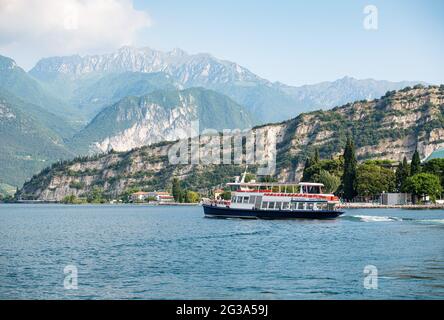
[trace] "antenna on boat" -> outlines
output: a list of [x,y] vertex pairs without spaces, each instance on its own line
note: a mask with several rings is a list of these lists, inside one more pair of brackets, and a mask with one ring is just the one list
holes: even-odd
[[247,164],[244,172],[242,175],[241,182],[241,183],[245,183],[246,174],[247,174],[248,165]]

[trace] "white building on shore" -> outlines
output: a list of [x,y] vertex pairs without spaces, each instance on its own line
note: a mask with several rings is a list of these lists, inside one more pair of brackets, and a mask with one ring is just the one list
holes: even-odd
[[138,191],[140,192],[136,192],[131,195],[131,200],[134,202],[143,202],[151,200],[153,202],[163,203],[174,202],[174,198],[170,193],[162,191],[148,192]]
[[380,203],[383,205],[404,205],[412,203],[412,199],[411,194],[407,193],[382,193],[380,197]]

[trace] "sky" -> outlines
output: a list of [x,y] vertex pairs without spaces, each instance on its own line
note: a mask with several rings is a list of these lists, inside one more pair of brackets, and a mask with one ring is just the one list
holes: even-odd
[[207,52],[218,58],[234,61],[262,77],[272,81],[278,81],[291,85],[300,85],[334,80],[346,76],[396,81],[407,80],[419,80],[437,84],[444,83],[444,1],[438,0],[419,1],[409,0],[340,0],[336,1],[258,0],[156,0],[0,0],[0,54],[12,57],[28,71],[40,58],[57,55],[110,53],[125,44],[168,51],[174,48],[180,48],[190,53]]

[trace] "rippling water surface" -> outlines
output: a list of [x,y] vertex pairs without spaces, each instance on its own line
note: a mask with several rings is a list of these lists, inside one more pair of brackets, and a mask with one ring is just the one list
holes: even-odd
[[[347,211],[344,217],[329,221],[308,221],[223,220],[203,218],[201,207],[120,206],[0,205],[0,299],[240,299],[444,299],[444,211],[440,210],[355,209]],[[64,290],[64,267],[72,264],[78,268],[78,290]],[[364,289],[364,269],[367,265],[374,265],[378,272],[378,289]]]

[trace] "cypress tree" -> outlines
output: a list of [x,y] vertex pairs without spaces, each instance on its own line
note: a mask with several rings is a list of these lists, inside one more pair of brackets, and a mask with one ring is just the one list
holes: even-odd
[[403,192],[404,187],[406,179],[410,176],[410,170],[408,162],[406,157],[404,157],[402,163],[401,161],[396,171],[396,188],[398,192]]
[[320,159],[320,155],[318,147],[317,149],[316,147],[313,159],[313,163],[315,164],[319,163]]
[[410,176],[410,167],[409,165],[406,157],[404,157],[403,162],[402,180],[401,181],[400,191],[403,191],[407,178]]
[[187,191],[189,190],[184,190],[184,201],[182,201],[186,203],[190,203],[192,202],[190,198],[190,192]]
[[347,136],[347,140],[344,152],[344,168],[342,180],[343,186],[344,200],[351,201],[357,195],[356,186],[356,180],[357,162],[355,152],[355,147],[353,142],[350,136]]
[[412,176],[421,172],[421,163],[419,155],[417,148],[416,148],[412,158],[411,165],[411,174]]
[[180,183],[178,179],[179,178],[174,178],[172,184],[172,194],[176,202],[180,202],[181,196],[181,190]]

